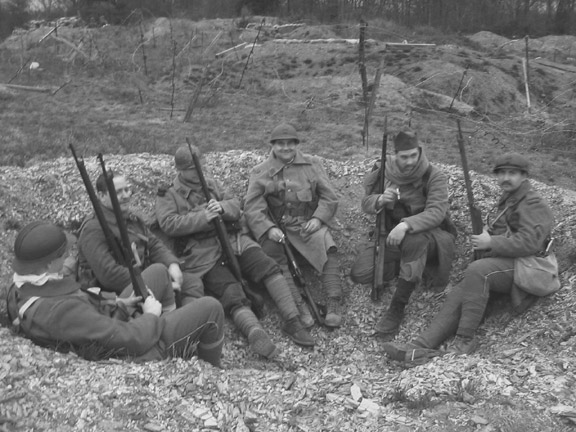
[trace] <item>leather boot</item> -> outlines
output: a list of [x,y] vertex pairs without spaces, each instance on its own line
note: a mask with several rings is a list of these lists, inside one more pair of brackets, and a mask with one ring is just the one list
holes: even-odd
[[342,322],[341,310],[340,297],[331,297],[327,299],[327,311],[324,324],[328,327],[336,328],[341,326]]
[[453,353],[458,355],[465,354],[471,354],[476,350],[478,346],[478,340],[474,337],[461,336],[457,335],[449,346],[447,350],[448,353]]
[[269,359],[273,358],[278,354],[277,349],[267,333],[262,327],[252,310],[247,307],[243,306],[232,311],[232,317],[233,321],[238,328],[248,339],[251,349],[256,353]]
[[307,347],[312,347],[315,345],[315,341],[309,333],[304,327],[299,318],[297,316],[285,321],[282,327],[283,332],[287,334],[296,344]]
[[389,307],[376,325],[375,330],[377,335],[387,340],[392,340],[396,334],[404,317],[404,311],[406,304],[393,299],[390,304]]

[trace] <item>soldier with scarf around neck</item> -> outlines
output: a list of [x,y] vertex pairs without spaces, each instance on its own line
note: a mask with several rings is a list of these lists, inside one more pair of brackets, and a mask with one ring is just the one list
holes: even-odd
[[[162,312],[162,304],[154,297],[162,295],[161,290],[152,291],[142,304],[142,297],[137,297],[131,292],[129,296],[112,298],[100,295],[100,289],[90,288],[84,291],[72,275],[66,273],[65,263],[73,237],[51,223],[40,221],[28,224],[20,231],[14,243],[13,282],[7,295],[8,316],[15,327],[35,343],[63,351],[72,351],[89,360],[97,360],[112,357],[126,358],[136,361],[161,360],[171,357],[189,358],[196,352],[200,358],[219,368],[224,338],[224,311],[216,299],[204,298],[195,300],[178,309],[166,313]],[[172,290],[167,284],[154,287]],[[142,313],[137,312],[137,304],[141,305]]]
[[[243,274],[250,282],[263,285],[278,307],[283,320],[282,330],[297,344],[310,347],[316,343],[301,323],[299,313],[281,269],[249,235],[240,205],[240,200],[229,195],[219,183],[204,172],[211,198],[207,201],[188,146],[184,145],[178,148],[175,154],[175,166],[177,173],[172,186],[158,193],[155,209],[159,226],[166,235],[177,239],[184,244],[182,255],[184,270],[202,279],[207,293],[218,298],[238,329],[246,336],[253,351],[267,358],[276,356],[277,349],[251,309],[241,284],[228,267],[221,244],[213,224],[213,219],[220,216],[225,224],[231,245]],[[200,150],[195,146],[190,147],[200,157]]]
[[384,350],[388,356],[396,360],[407,361],[417,360],[418,356],[437,349],[441,344],[455,334],[455,338],[449,345],[447,351],[456,354],[470,354],[478,347],[478,341],[475,335],[484,315],[490,294],[492,292],[510,295],[514,313],[522,313],[538,298],[515,284],[515,262],[517,258],[540,254],[545,251],[554,223],[554,216],[548,205],[537,192],[533,190],[528,179],[529,163],[521,154],[509,153],[498,157],[493,170],[503,193],[487,218],[487,223],[482,234],[471,236],[471,242],[474,250],[482,251],[482,258],[471,263],[466,270],[463,280],[448,293],[441,309],[425,331],[408,344],[390,343],[384,344]]
[[[426,284],[438,291],[446,288],[454,254],[455,232],[449,232],[449,226],[453,226],[448,217],[448,188],[446,176],[436,167],[431,164],[415,133],[411,131],[401,131],[394,138],[395,155],[387,155],[385,170],[385,189],[383,193],[377,193],[381,169],[380,164],[376,164],[372,171],[366,175],[364,182],[365,194],[361,204],[363,211],[368,214],[376,214],[381,211],[385,212],[383,232],[387,232],[385,255],[384,280],[389,283],[397,276],[396,288],[389,305],[376,326],[376,332],[383,340],[391,340],[397,333],[404,316],[404,311],[413,291],[426,275]],[[360,251],[351,270],[351,278],[355,283],[368,284],[373,283],[374,261],[374,241]]]

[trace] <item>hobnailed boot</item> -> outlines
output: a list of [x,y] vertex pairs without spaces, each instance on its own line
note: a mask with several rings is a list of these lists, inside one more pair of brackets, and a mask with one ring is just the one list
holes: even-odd
[[238,328],[248,339],[251,349],[256,353],[269,359],[274,358],[277,354],[277,349],[267,333],[262,327],[252,310],[247,307],[241,307],[232,311],[232,317],[233,321]]
[[221,362],[223,343],[224,345],[224,336],[219,341],[209,344],[199,343],[197,349],[198,357],[203,360],[208,362],[214,366],[218,368],[222,368]]
[[404,311],[406,304],[393,299],[390,304],[389,307],[384,314],[375,327],[376,334],[387,341],[392,340],[397,333],[404,316]]
[[342,322],[340,298],[336,297],[332,297],[327,299],[327,311],[326,316],[324,322],[327,327],[337,328],[341,326]]
[[284,322],[282,328],[283,332],[287,334],[296,344],[306,347],[312,347],[315,345],[315,341],[306,329],[305,329],[298,316],[296,316]]

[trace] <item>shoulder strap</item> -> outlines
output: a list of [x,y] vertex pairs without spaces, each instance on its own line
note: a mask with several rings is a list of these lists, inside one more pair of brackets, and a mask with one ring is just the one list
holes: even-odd
[[427,198],[428,190],[428,184],[430,179],[432,168],[432,167],[431,163],[425,172],[422,178],[423,190],[423,194],[425,198]]

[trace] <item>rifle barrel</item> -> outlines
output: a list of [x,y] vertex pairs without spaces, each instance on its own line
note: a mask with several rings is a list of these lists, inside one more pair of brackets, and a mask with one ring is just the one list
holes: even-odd
[[149,296],[144,282],[142,278],[140,269],[137,265],[135,257],[131,247],[126,224],[117,196],[113,179],[113,176],[108,174],[102,154],[100,153],[98,157],[107,186],[108,192],[120,233],[124,260],[124,265],[128,268],[134,292],[138,296],[144,300]]

